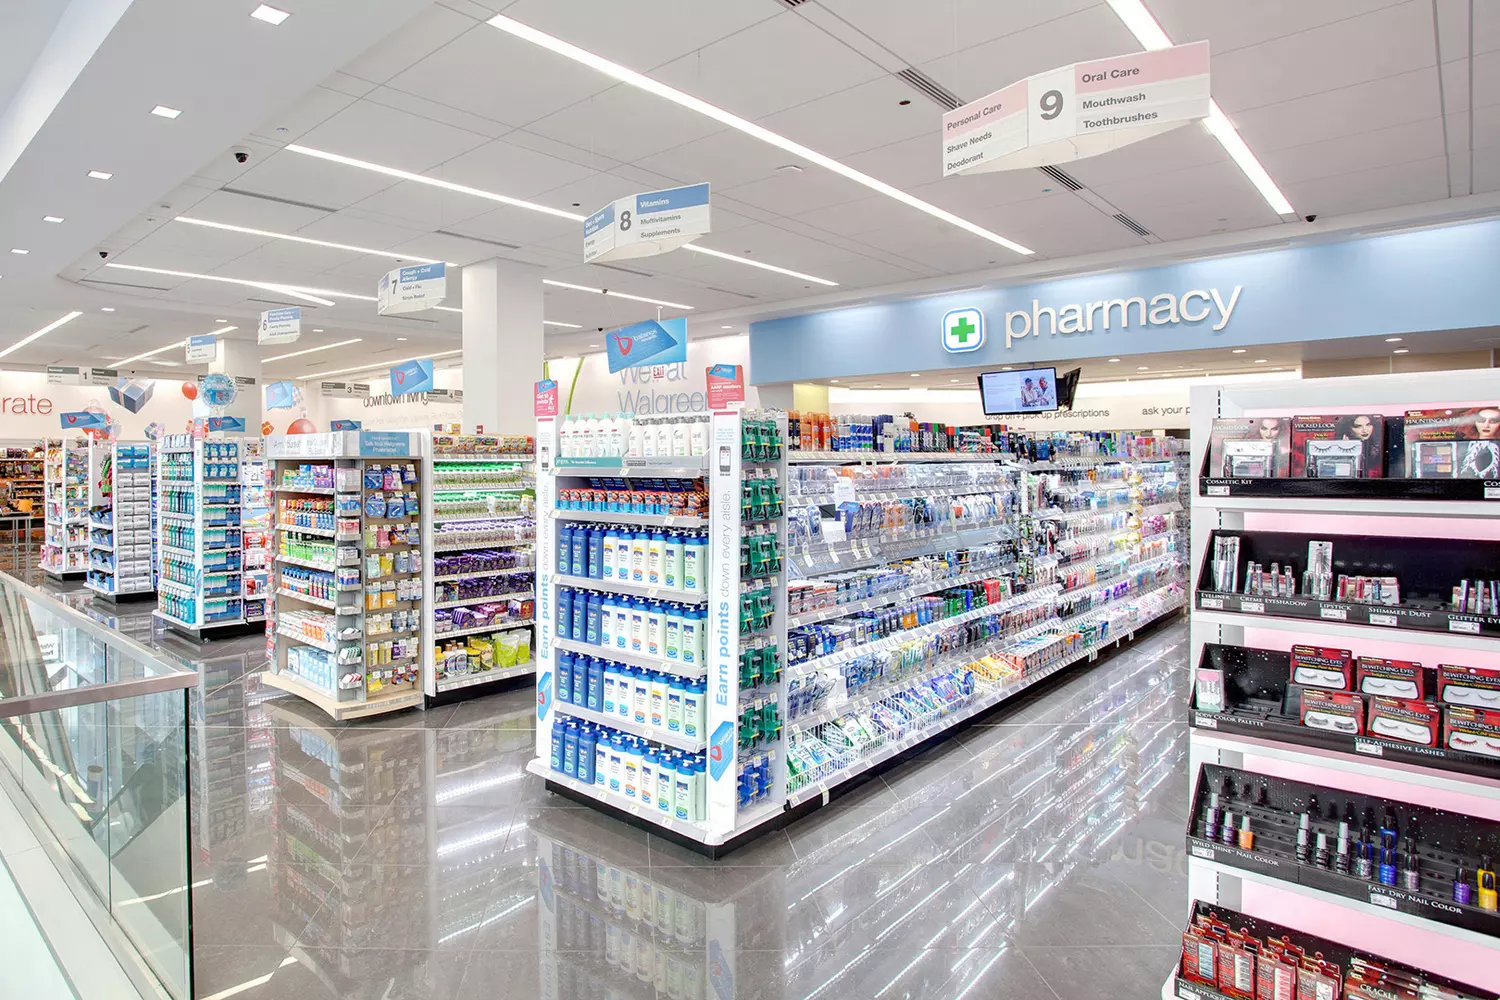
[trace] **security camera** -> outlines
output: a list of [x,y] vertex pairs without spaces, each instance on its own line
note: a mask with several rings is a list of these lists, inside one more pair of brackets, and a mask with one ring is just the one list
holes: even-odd
[[1309,214],[1304,217],[1306,222],[1311,223],[1315,222],[1318,217],[1317,214]]
[[241,164],[248,163],[252,152],[247,148],[243,147],[236,147],[232,149],[232,153],[237,163]]
[[99,250],[98,254],[101,259],[109,257],[109,251],[105,250]]

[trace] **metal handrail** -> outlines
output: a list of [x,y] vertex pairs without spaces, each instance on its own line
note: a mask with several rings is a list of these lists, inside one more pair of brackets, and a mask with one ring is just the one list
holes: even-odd
[[69,625],[84,630],[107,645],[126,651],[167,671],[156,676],[112,681],[59,691],[0,698],[0,718],[4,718],[194,687],[200,682],[198,673],[163,658],[148,647],[125,635],[107,628],[50,595],[7,573],[0,572],[0,589],[15,588],[23,599],[41,604]]

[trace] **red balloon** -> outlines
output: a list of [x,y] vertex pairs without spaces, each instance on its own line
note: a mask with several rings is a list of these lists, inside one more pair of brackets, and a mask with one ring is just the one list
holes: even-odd
[[184,397],[190,400],[196,400],[198,393],[198,387],[196,383],[192,382],[184,382],[181,386],[181,391]]
[[268,421],[264,421],[261,426],[262,435],[265,436],[270,435],[274,433],[274,427],[272,423]]
[[316,425],[311,421],[305,417],[296,419],[289,425],[286,433],[291,434],[309,434],[317,432]]

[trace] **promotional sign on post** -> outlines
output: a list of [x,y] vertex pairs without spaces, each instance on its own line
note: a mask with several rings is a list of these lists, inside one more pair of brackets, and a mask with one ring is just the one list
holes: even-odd
[[289,307],[262,312],[258,332],[258,345],[291,343],[297,341],[300,336],[301,307]]
[[63,430],[83,430],[103,428],[107,425],[107,416],[103,413],[92,411],[77,411],[60,413],[60,425]]
[[629,259],[665,253],[691,242],[710,231],[710,186],[706,182],[694,185],[638,194],[619,199],[592,214],[584,223],[584,262]]
[[1032,76],[944,114],[942,133],[943,176],[1045,166],[1094,156],[1207,117],[1210,112],[1209,42],[1204,41],[1075,64]]
[[280,381],[268,384],[265,388],[265,406],[267,410],[292,408],[295,404],[296,390],[295,382],[287,381]]
[[687,338],[685,318],[664,320],[649,320],[609,333],[606,338],[608,369],[610,373],[641,366],[686,362]]
[[362,421],[343,419],[336,419],[330,422],[330,431],[356,431],[362,429]]
[[745,400],[744,370],[742,365],[716,364],[706,369],[707,405],[710,410],[722,409],[733,403],[739,403]]
[[559,393],[557,380],[545,379],[535,382],[534,416],[557,416],[559,411]]
[[446,266],[443,262],[395,269],[383,275],[377,289],[377,310],[379,315],[393,315],[421,311],[441,304],[446,296]]
[[433,361],[428,359],[405,362],[389,370],[392,397],[427,392],[433,389],[434,372]]
[[212,362],[217,358],[217,337],[214,333],[203,335],[193,335],[188,338],[185,361],[190,364]]

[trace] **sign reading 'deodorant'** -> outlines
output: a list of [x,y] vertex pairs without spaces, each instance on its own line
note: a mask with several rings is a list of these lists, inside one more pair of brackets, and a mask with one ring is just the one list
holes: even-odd
[[377,310],[379,315],[391,315],[421,311],[441,304],[446,296],[446,264],[434,263],[395,269],[383,275],[377,288]]
[[944,115],[942,135],[943,176],[1035,167],[1088,158],[1175,128],[1210,114],[1209,42],[1203,41],[1157,50],[1079,63],[1031,76]]
[[691,242],[710,231],[710,185],[705,183],[683,187],[637,194],[617,200],[591,215],[584,223],[584,262],[630,259],[665,253]]
[[297,341],[300,336],[301,307],[290,307],[265,311],[261,315],[258,331],[258,345],[291,343]]

